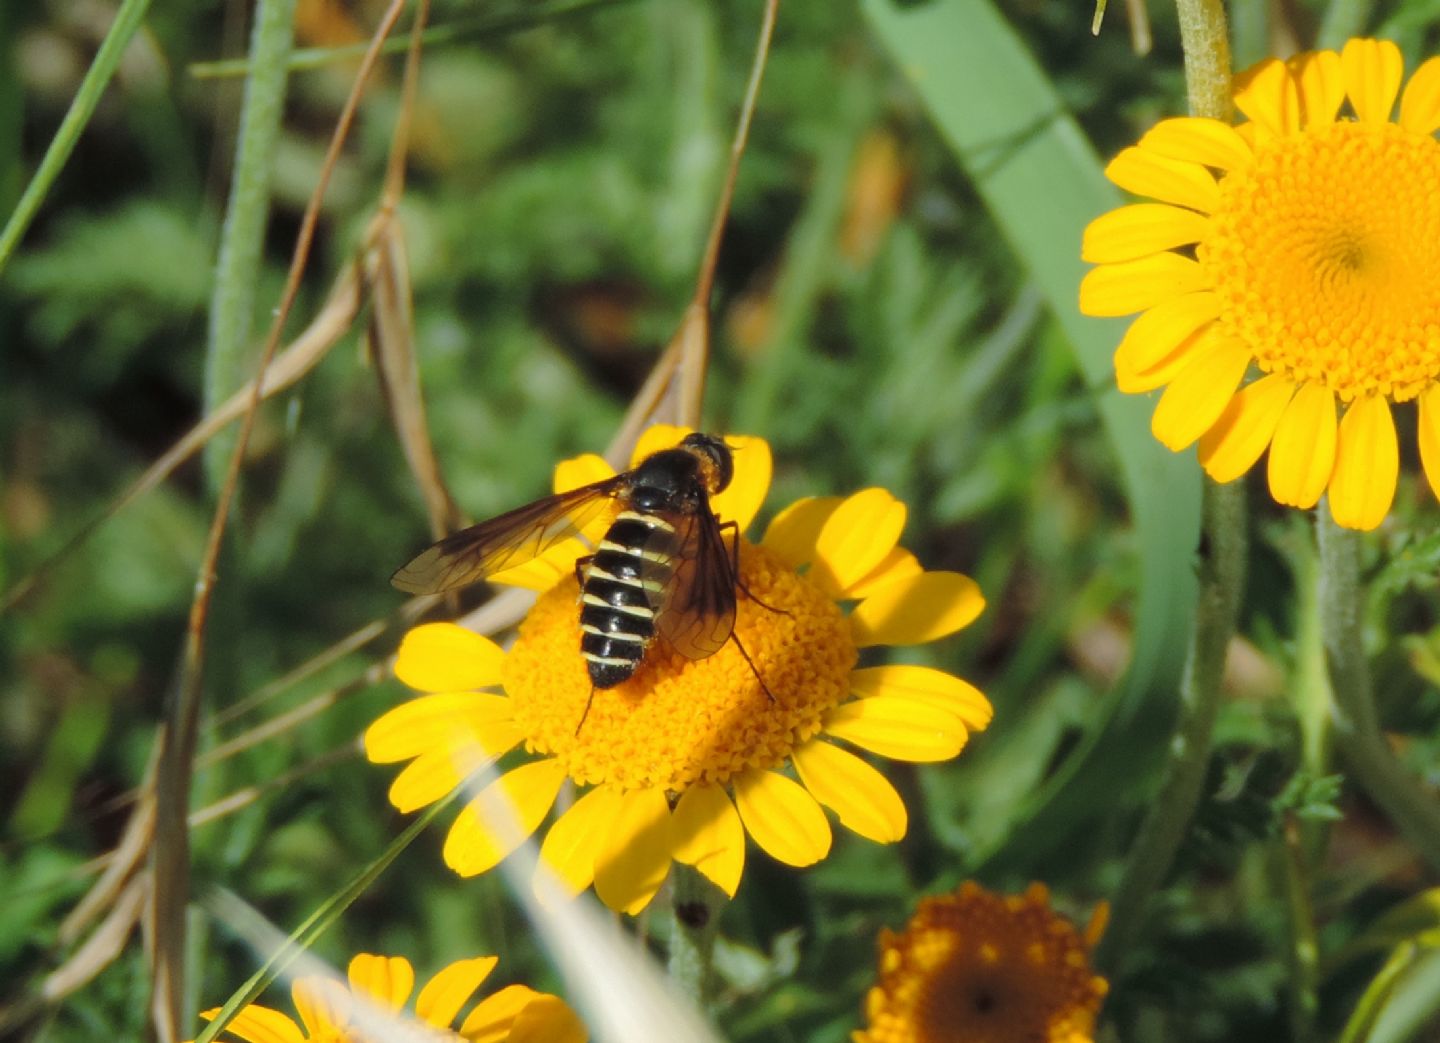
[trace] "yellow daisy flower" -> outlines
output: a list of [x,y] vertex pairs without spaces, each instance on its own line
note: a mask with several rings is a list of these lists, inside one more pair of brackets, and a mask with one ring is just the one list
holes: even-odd
[[1033,883],[1023,896],[1000,896],[968,880],[953,894],[922,899],[903,932],[881,931],[878,983],[865,998],[867,1028],[852,1034],[857,1043],[1092,1043],[1095,1022],[1108,983],[1091,972],[1088,957],[1102,930],[1107,907],[1099,905],[1083,936],[1069,920],[1050,910],[1047,888]]
[[[648,904],[666,878],[672,860],[690,864],[732,897],[742,877],[746,833],[778,861],[802,867],[826,857],[832,833],[822,805],[853,831],[881,843],[900,840],[908,825],[904,802],[879,771],[835,740],[890,758],[919,762],[951,759],[991,717],[991,705],[975,687],[942,671],[918,666],[855,667],[863,647],[927,643],[968,625],[984,607],[976,583],[958,573],[925,571],[898,543],[907,509],[884,489],[868,489],[850,497],[802,499],[777,516],[758,545],[743,541],[738,554],[742,583],[734,631],[755,665],[753,670],[732,642],[702,661],[687,660],[657,639],[630,680],[594,695],[582,656],[574,561],[584,550],[578,541],[501,576],[542,591],[508,655],[487,639],[450,623],[417,626],[402,641],[395,672],[401,681],[427,694],[384,714],[365,734],[366,754],[375,762],[411,761],[395,780],[389,798],[401,811],[413,811],[445,796],[469,774],[522,744],[534,757],[504,773],[471,801],[449,831],[443,857],[465,877],[493,868],[541,826],[568,779],[587,789],[559,815],[541,845],[541,859],[572,894],[593,886],[608,906],[634,914]],[[731,437],[736,476],[711,504],[720,519],[749,527],[766,495],[771,473],[770,447],[758,438]],[[556,490],[572,488],[614,473],[596,456],[569,461],[557,469]],[[679,442],[683,429],[656,426],[639,441],[636,460]],[[496,816],[496,794],[507,796],[512,815]]]
[[[575,1013],[559,998],[518,984],[506,987],[480,1001],[454,1030],[452,1023],[499,961],[493,956],[461,960],[442,969],[419,991],[412,1014],[400,1014],[416,983],[413,968],[405,957],[362,954],[353,957],[348,968],[348,988],[328,977],[300,977],[292,985],[292,999],[301,1024],[280,1012],[254,1003],[246,1006],[229,1022],[223,1034],[251,1043],[376,1043],[397,1037],[396,1026],[381,1017],[395,1014],[428,1027],[427,1040],[484,1043],[541,1039],[558,1043],[585,1043],[589,1035]],[[213,1021],[220,1007],[201,1013],[204,1019]]]
[[[1390,404],[1418,400],[1420,457],[1432,489],[1440,496],[1440,141],[1440,57],[1423,63],[1400,94],[1404,66],[1397,46],[1387,41],[1355,39],[1342,49],[1262,62],[1237,77],[1236,106],[1249,119],[1237,127],[1209,118],[1163,120],[1111,162],[1105,173],[1122,188],[1160,201],[1121,207],[1095,220],[1084,233],[1083,257],[1098,264],[1081,283],[1080,310],[1099,317],[1141,313],[1122,339],[1115,356],[1117,384],[1126,393],[1164,388],[1151,427],[1160,442],[1176,452],[1199,440],[1200,462],[1215,481],[1227,482],[1245,474],[1267,448],[1271,494],[1282,504],[1311,508],[1327,490],[1334,520],[1347,528],[1373,530],[1389,511],[1397,485],[1399,447]],[[1399,94],[1398,120],[1390,121]]]

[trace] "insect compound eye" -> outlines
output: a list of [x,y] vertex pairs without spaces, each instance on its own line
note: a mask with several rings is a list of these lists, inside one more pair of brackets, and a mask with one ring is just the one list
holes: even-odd
[[685,447],[702,451],[709,457],[716,469],[716,492],[724,490],[731,482],[733,475],[733,462],[732,451],[721,438],[708,434],[694,433],[687,436],[680,444]]

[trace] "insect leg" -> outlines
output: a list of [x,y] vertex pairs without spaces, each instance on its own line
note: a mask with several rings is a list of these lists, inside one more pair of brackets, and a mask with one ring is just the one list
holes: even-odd
[[758,670],[753,661],[736,634],[732,631],[730,638],[734,643],[749,666],[770,702],[774,703],[778,701]]
[[583,725],[588,717],[596,690],[595,686],[592,684],[582,715],[575,729],[575,735],[578,736]]
[[732,574],[737,588],[750,600],[754,601],[762,607],[774,613],[787,616],[792,615],[788,611],[768,604],[753,594],[744,583],[741,577],[739,567],[739,548],[740,536],[738,522],[734,521],[719,523],[719,528],[722,533],[729,529],[732,536],[731,556]]

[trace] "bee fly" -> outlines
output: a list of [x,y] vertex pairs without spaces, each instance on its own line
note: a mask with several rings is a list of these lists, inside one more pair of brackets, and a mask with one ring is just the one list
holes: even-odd
[[[578,531],[612,500],[621,508],[592,554],[575,562],[580,595],[581,650],[594,690],[611,688],[633,676],[657,635],[689,660],[707,659],[732,639],[770,698],[774,698],[734,633],[737,588],[743,590],[738,571],[739,532],[736,522],[721,523],[711,509],[709,498],[729,486],[733,473],[732,452],[721,438],[694,432],[677,446],[651,454],[632,470],[574,490],[544,498],[446,537],[417,556],[391,576],[393,586],[412,594],[441,593],[469,584],[538,555]],[[724,531],[732,535],[732,548],[725,548]]]

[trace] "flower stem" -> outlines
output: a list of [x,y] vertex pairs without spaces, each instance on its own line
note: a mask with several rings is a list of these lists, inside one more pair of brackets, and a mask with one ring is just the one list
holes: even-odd
[[[211,302],[205,372],[205,411],[212,411],[249,380],[254,361],[250,350],[262,251],[270,207],[271,186],[286,91],[296,0],[262,0],[256,11],[249,61],[251,71],[245,86],[238,141]],[[239,435],[235,429],[218,433],[207,446],[204,454],[205,472],[212,492],[219,489]]]
[[713,954],[720,913],[726,900],[724,893],[693,867],[676,863],[672,871],[672,925],[668,969],[670,978],[688,994],[702,1010],[707,1008],[711,994]]
[[[1112,966],[1131,949],[1150,899],[1169,871],[1200,799],[1220,700],[1226,653],[1236,622],[1245,574],[1247,542],[1244,488],[1238,481],[1225,485],[1207,482],[1204,490],[1202,544],[1197,602],[1190,645],[1181,682],[1179,717],[1159,791],[1135,841],[1113,901],[1110,925],[1096,955],[1102,966]],[[1231,80],[1228,29],[1223,0],[1176,0],[1191,115],[1226,119],[1231,113]]]
[[1337,526],[1326,509],[1317,512],[1317,532],[1320,554],[1319,596],[1322,627],[1333,692],[1331,708],[1334,741],[1344,763],[1360,787],[1384,810],[1399,830],[1432,868],[1440,869],[1440,803],[1396,761],[1386,741],[1375,710],[1363,640],[1362,591],[1360,580],[1360,536]]
[[1293,816],[1287,814],[1277,848],[1287,908],[1290,946],[1288,955],[1291,972],[1288,979],[1290,1037],[1296,1043],[1309,1043],[1316,1038],[1315,1023],[1318,1011],[1319,951],[1311,892],[1310,862],[1303,830]]
[[1100,964],[1111,967],[1132,948],[1150,898],[1169,871],[1200,798],[1210,752],[1212,732],[1219,707],[1226,652],[1235,627],[1245,575],[1247,540],[1244,486],[1239,482],[1221,485],[1207,481],[1204,496],[1204,520],[1195,623],[1180,689],[1180,719],[1171,743],[1163,781],[1132,848],[1120,885],[1114,894],[1110,924],[1097,954]]
[[1227,23],[1223,0],[1177,0],[1177,15],[1183,48],[1189,105],[1193,116],[1228,119],[1232,112],[1231,62]]

